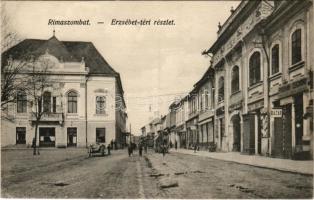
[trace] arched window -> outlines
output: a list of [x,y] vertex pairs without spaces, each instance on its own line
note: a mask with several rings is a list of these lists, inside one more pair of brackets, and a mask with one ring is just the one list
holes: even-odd
[[257,83],[261,80],[261,59],[260,52],[255,51],[251,56],[249,62],[249,80],[250,86],[251,86]]
[[49,92],[45,92],[43,96],[43,112],[51,112],[51,93]]
[[223,101],[224,99],[224,78],[222,77],[220,77],[218,84],[218,88],[219,86],[218,91],[218,102]]
[[278,73],[279,71],[279,44],[277,44],[273,46],[271,50],[271,73],[272,75]]
[[72,91],[68,93],[68,113],[77,113],[77,93],[73,91]]
[[302,59],[302,48],[301,33],[301,29],[296,29],[291,36],[291,59],[292,65],[296,63],[301,61]]
[[21,91],[20,90],[17,94],[17,112],[20,113],[26,113],[27,111],[27,96],[25,92]]
[[96,114],[105,114],[105,97],[103,96],[97,96],[96,99]]
[[235,92],[239,91],[239,68],[238,66],[234,66],[232,69],[231,78],[232,78],[231,83],[231,93],[235,93]]

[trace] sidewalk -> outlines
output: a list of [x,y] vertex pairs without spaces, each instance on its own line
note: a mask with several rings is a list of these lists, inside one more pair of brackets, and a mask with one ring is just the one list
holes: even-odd
[[284,171],[304,174],[309,175],[313,175],[313,160],[308,161],[304,161],[284,159],[266,157],[262,156],[254,155],[243,155],[238,152],[217,152],[197,151],[195,154],[193,150],[181,149],[175,150],[171,148],[170,153],[175,152],[185,154],[200,156],[221,160],[234,162],[249,165],[266,168],[279,170]]

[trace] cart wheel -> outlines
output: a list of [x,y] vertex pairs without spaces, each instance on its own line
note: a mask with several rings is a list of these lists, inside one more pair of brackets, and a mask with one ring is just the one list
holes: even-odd
[[105,153],[104,150],[104,146],[102,146],[101,149],[101,154],[103,157]]
[[92,151],[90,147],[89,146],[88,152],[88,156],[91,157],[92,155]]

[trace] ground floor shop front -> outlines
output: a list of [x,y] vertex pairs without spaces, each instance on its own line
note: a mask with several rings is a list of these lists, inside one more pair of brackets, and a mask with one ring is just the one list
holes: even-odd
[[[66,121],[62,124],[51,122],[42,122],[38,125],[37,132],[37,145],[41,147],[85,147],[90,144],[101,143],[105,143],[106,145],[116,140],[115,123],[114,121],[110,122],[104,122],[96,121],[92,122],[80,121]],[[26,120],[21,120],[14,123],[9,121],[5,121],[3,120],[1,125],[1,146],[3,147],[11,145],[24,145],[27,147],[31,147],[33,143],[35,136],[35,125]]]

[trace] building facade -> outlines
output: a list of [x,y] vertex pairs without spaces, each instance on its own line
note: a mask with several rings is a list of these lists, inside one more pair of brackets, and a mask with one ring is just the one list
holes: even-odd
[[[231,14],[224,24],[218,26],[217,39],[208,50],[203,52],[211,57],[210,66],[206,72],[194,86],[192,90],[186,97],[182,99],[176,110],[176,134],[182,130],[183,134],[179,135],[181,147],[190,148],[197,146],[204,150],[229,152],[233,151],[245,154],[252,154],[291,159],[313,159],[313,101],[314,97],[313,86],[314,43],[313,0],[305,0],[303,1],[242,1],[236,9],[231,9]],[[185,113],[185,129],[182,125],[182,109]]]
[[[127,117],[122,85],[119,74],[108,64],[92,43],[88,42],[82,42],[60,41],[54,36],[47,40],[43,40],[27,39],[12,47],[2,54],[2,67],[13,62],[19,62],[24,58],[26,54],[33,59],[33,64],[43,67],[40,61],[48,61],[51,65],[47,70],[49,86],[45,88],[42,102],[38,103],[38,109],[43,111],[43,115],[39,121],[37,143],[40,147],[85,147],[90,144],[98,142],[108,144],[113,141],[120,147],[125,145],[126,122]],[[33,115],[35,108],[32,97],[22,91],[17,91],[17,98],[16,102],[8,104],[1,120],[1,146],[20,144],[31,146],[35,131],[35,120]],[[23,73],[27,75],[31,73],[28,69],[32,67],[30,62]]]
[[219,136],[218,148],[224,151],[240,151],[244,153],[287,158],[312,157],[313,153],[313,55],[309,52],[313,51],[313,1],[242,1],[236,10],[232,10],[232,14],[223,25],[219,26],[218,38],[207,52],[212,54],[212,64],[215,70],[215,83],[217,90],[215,101],[216,110],[215,115],[216,122],[215,131]]

